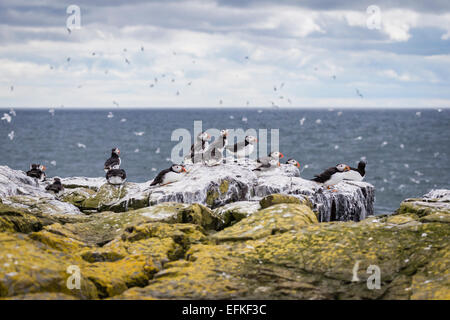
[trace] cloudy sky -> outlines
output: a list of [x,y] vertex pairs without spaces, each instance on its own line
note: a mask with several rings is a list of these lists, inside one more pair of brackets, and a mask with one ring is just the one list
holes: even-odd
[[[86,0],[57,1],[53,0],[0,0],[0,107],[8,108],[33,107],[135,107],[264,107],[274,105],[282,107],[423,107],[442,108],[450,106],[450,1],[392,1],[382,0],[360,1],[325,1],[198,0],[194,1]],[[65,11],[71,3],[80,6],[81,27],[68,32],[66,24],[70,15]],[[367,10],[370,5],[376,5],[381,11]]]

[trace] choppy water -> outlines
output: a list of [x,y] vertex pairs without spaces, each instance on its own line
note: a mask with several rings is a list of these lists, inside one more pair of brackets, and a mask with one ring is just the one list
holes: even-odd
[[[254,109],[191,109],[187,110],[161,109],[134,110],[130,109],[100,110],[73,110],[57,109],[53,117],[47,110],[28,110],[18,109],[11,122],[0,121],[0,165],[7,165],[15,169],[26,170],[32,162],[46,164],[48,176],[104,176],[103,163],[109,157],[111,148],[117,145],[121,150],[122,166],[127,172],[130,181],[142,182],[153,178],[158,171],[169,166],[171,150],[178,143],[171,140],[172,130],[179,128],[185,128],[193,132],[193,120],[202,120],[204,128],[280,129],[280,149],[286,156],[296,158],[302,165],[302,176],[308,178],[328,167],[342,162],[354,166],[362,156],[368,160],[366,180],[376,186],[376,210],[377,214],[391,212],[397,208],[402,199],[421,195],[434,188],[448,188],[450,177],[450,142],[449,138],[450,122],[450,110],[353,110],[315,110],[309,109],[287,110],[262,109],[261,113]],[[7,135],[14,129],[15,138],[11,141]],[[139,137],[133,132],[146,132]],[[0,117],[8,110],[0,110]],[[114,117],[106,117],[111,110]],[[241,121],[244,116],[248,122]],[[82,143],[86,148],[78,147]],[[305,118],[301,126],[301,118]]]

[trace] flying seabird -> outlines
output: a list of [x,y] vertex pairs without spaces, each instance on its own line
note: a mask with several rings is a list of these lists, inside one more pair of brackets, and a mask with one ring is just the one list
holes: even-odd
[[363,96],[360,91],[356,88],[356,94],[362,98],[363,98]]
[[4,113],[2,118],[0,120],[4,120],[9,123],[10,123],[12,118],[11,117],[9,114],[5,113]]

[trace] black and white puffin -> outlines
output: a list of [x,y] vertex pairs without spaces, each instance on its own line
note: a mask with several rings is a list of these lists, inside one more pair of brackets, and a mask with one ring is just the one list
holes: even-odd
[[300,168],[300,163],[294,159],[292,158],[291,158],[287,160],[286,163],[287,164],[292,165],[298,168]]
[[49,185],[45,188],[45,189],[51,193],[58,195],[59,193],[64,191],[64,187],[62,185],[60,178],[55,177],[53,183]]
[[272,151],[268,156],[259,158],[257,160],[258,163],[267,163],[272,159],[278,160],[284,157],[284,156],[281,152],[277,151]]
[[113,185],[118,185],[123,184],[126,180],[126,174],[125,170],[121,169],[120,170],[118,166],[114,166],[113,168],[106,173],[106,178],[108,182],[109,183]]
[[229,152],[237,158],[243,158],[246,156],[250,155],[254,150],[254,144],[258,141],[256,137],[252,136],[246,136],[244,140],[240,142],[236,143],[232,146],[228,146],[227,149]]
[[212,143],[211,143],[207,149],[203,154],[203,159],[205,163],[209,166],[211,166],[216,165],[221,163],[223,158],[223,151],[227,145],[228,143],[228,130],[224,129],[220,131],[220,133],[219,137]]
[[320,174],[314,176],[316,177],[311,180],[317,182],[322,183],[328,188],[333,185],[337,184],[343,180],[344,180],[344,173],[350,170],[349,166],[345,164],[339,164],[334,167],[330,167]]
[[344,175],[344,180],[358,181],[362,181],[364,179],[365,173],[366,162],[362,161],[360,161],[357,168],[350,167],[350,170],[345,172]]
[[170,167],[170,168],[162,170],[156,177],[150,185],[150,186],[161,185],[166,185],[181,180],[183,176],[183,172],[187,172],[184,166],[176,164],[175,164]]
[[201,132],[197,137],[195,143],[191,145],[190,153],[186,158],[185,156],[185,161],[192,161],[192,163],[196,163],[201,161],[203,157],[203,153],[208,149],[211,136],[206,132]]
[[44,165],[36,164],[31,164],[30,166],[30,170],[26,172],[27,176],[34,178],[35,178],[39,181],[44,181],[46,177],[46,175],[44,171],[46,170],[46,167]]
[[270,159],[269,161],[265,163],[261,163],[257,168],[252,170],[253,171],[260,172],[264,172],[272,170],[280,166],[280,164],[278,160],[276,159]]
[[120,152],[121,151],[117,148],[113,148],[111,153],[111,157],[105,161],[104,168],[105,172],[107,172],[116,166],[120,167],[121,161],[120,156],[119,158]]
[[299,162],[292,158],[289,158],[286,163],[281,166],[282,171],[288,176],[295,177],[300,177],[300,169],[299,171],[300,166]]

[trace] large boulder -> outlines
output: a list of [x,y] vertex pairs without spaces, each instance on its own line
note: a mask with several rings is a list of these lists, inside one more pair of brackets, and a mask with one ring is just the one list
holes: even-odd
[[198,164],[191,166],[181,181],[163,186],[150,186],[151,181],[140,183],[127,182],[120,186],[109,185],[104,178],[87,178],[81,177],[63,178],[62,182],[66,189],[61,196],[55,197],[45,192],[45,187],[50,181],[39,184],[21,171],[13,170],[7,167],[0,167],[0,196],[8,198],[19,205],[29,205],[24,202],[54,213],[91,213],[106,211],[121,212],[145,207],[165,202],[175,202],[187,204],[197,203],[213,209],[232,203],[243,201],[258,201],[271,194],[290,195],[309,202],[321,221],[359,221],[373,214],[374,186],[364,182],[342,182],[335,186],[335,191],[328,190],[320,184],[295,176],[285,167],[256,175],[253,170],[257,164],[252,159],[238,164],[229,162],[216,166],[210,167]]
[[218,166],[210,167],[199,165],[193,165],[182,180],[169,185],[149,188],[149,203],[154,204],[169,201],[188,203],[199,203],[214,208],[238,201],[258,201],[267,196],[276,193],[296,196],[300,199],[308,199],[313,209],[318,215],[320,221],[345,221],[350,220],[359,221],[373,214],[374,192],[374,186],[364,182],[342,182],[337,185],[335,192],[328,190],[318,183],[298,177],[293,177],[283,169],[277,169],[257,176],[252,169],[256,167],[256,162],[250,160],[242,164],[226,163]]
[[[211,237],[219,243],[215,244],[207,243],[195,244],[186,252],[185,259],[167,263],[164,270],[156,273],[147,286],[140,288],[135,287],[127,290],[115,298],[126,299],[334,299],[450,299],[450,224],[443,222],[424,222],[414,213],[405,213],[392,216],[371,217],[360,222],[336,222],[314,223],[314,217],[307,206],[296,204],[275,204],[250,216]],[[296,217],[308,218],[294,221],[292,217],[284,217],[280,207],[297,206],[303,213],[295,213]],[[370,287],[374,283],[371,278],[376,270],[380,270],[380,287]],[[287,228],[272,232],[275,222]],[[265,227],[245,234],[259,223]],[[290,209],[284,212],[294,212]]]

